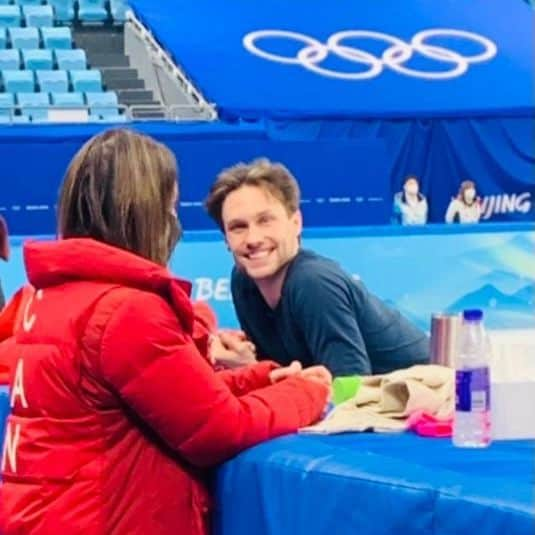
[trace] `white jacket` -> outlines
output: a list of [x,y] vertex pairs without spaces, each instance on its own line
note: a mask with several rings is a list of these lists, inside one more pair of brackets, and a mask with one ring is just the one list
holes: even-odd
[[460,223],[475,223],[479,222],[481,215],[481,208],[479,199],[476,199],[470,206],[457,198],[453,198],[448,207],[445,217],[446,223],[453,223],[457,221]]
[[394,205],[393,209],[394,213],[394,222],[403,225],[421,225],[427,223],[428,207],[427,200],[422,194],[418,194],[417,201],[413,202],[408,201],[402,191],[394,195]]

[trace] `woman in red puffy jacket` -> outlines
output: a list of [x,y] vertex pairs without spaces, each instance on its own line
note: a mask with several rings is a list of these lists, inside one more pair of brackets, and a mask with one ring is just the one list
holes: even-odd
[[92,139],[79,152],[68,167],[59,202],[59,241],[25,244],[24,257],[28,278],[35,291],[22,310],[21,328],[0,346],[0,360],[10,361],[11,413],[7,423],[2,460],[2,534],[132,535],[207,534],[211,504],[206,485],[207,469],[261,441],[287,433],[318,419],[328,399],[330,376],[322,367],[301,371],[298,366],[277,369],[274,363],[264,362],[236,370],[215,372],[206,357],[208,333],[194,322],[188,283],[174,277],[165,267],[180,233],[176,215],[177,175],[175,159],[165,147],[147,137],[127,130],[111,130]]

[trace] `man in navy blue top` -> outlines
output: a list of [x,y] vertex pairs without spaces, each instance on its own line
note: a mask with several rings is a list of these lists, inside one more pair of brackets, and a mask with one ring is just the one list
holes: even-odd
[[387,372],[429,362],[429,341],[426,335],[396,311],[389,308],[360,282],[355,280],[331,260],[300,247],[302,221],[299,205],[300,192],[296,181],[284,166],[263,159],[247,164],[240,164],[221,173],[212,187],[206,202],[208,212],[220,226],[235,260],[231,286],[235,309],[243,331],[255,345],[258,358],[270,358],[284,365],[297,359],[305,366],[323,364],[336,376]]

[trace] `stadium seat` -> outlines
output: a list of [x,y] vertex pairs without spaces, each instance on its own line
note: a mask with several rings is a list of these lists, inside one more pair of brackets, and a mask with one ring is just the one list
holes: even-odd
[[42,4],[41,0],[14,0],[14,3],[19,5],[22,6],[37,6]]
[[105,0],[79,0],[78,19],[82,22],[90,23],[99,22],[105,22],[108,18],[108,13],[105,7]]
[[90,70],[87,69],[83,70],[71,70],[69,74],[72,85],[74,91],[85,93],[86,92],[98,92],[102,91],[102,76],[100,70]]
[[83,94],[76,92],[51,92],[50,96],[52,104],[59,107],[74,108],[80,107],[85,108],[86,106]]
[[30,118],[26,116],[20,115],[16,115],[14,110],[9,118],[9,116],[3,117],[0,116],[0,123],[5,124],[22,124],[26,123],[26,124],[30,122]]
[[69,82],[67,72],[62,70],[41,70],[36,72],[36,80],[38,88],[40,92],[67,92],[69,89]]
[[9,28],[9,32],[12,48],[27,49],[36,49],[40,48],[39,32],[37,28],[30,27],[30,28],[25,27],[23,28],[17,27],[15,28]]
[[11,93],[0,93],[0,120],[5,123],[4,119],[7,119],[9,123],[14,112],[14,108],[13,110],[14,102],[14,95]]
[[7,35],[6,28],[2,27],[0,27],[0,49],[6,48],[7,44]]
[[21,92],[33,92],[35,88],[35,84],[33,71],[21,70],[3,70],[2,73],[3,86],[5,91],[14,93]]
[[32,121],[46,121],[48,118],[48,110],[50,103],[48,93],[17,93],[16,98],[22,114],[30,117]]
[[80,49],[74,49],[68,50],[56,49],[55,54],[57,66],[59,69],[68,70],[81,70],[87,68],[87,60],[86,55],[84,50]]
[[54,15],[52,6],[46,5],[24,5],[22,10],[25,21],[27,27],[33,27],[52,26],[54,22]]
[[103,118],[107,116],[113,116],[118,114],[118,101],[117,94],[113,91],[109,91],[105,92],[86,92],[85,95],[87,104],[90,109],[90,114],[93,116],[98,116],[99,118]]
[[27,69],[36,71],[39,70],[48,70],[53,69],[53,56],[51,50],[41,49],[29,49],[25,50],[22,50],[22,59],[24,68]]
[[3,48],[0,52],[0,70],[16,70],[20,69],[20,55],[18,49],[9,49],[3,50]]
[[52,105],[49,109],[49,122],[72,123],[87,123],[89,120],[88,110],[84,100],[83,94],[74,92],[68,93],[52,93],[50,94]]
[[[128,118],[125,114],[118,112],[117,113],[108,115],[105,115],[98,118],[98,122],[103,123],[111,124],[124,123],[128,122]],[[92,116],[92,118],[96,117],[97,116]]]
[[16,5],[0,5],[0,27],[12,27],[21,25],[21,14],[20,7]]
[[127,2],[123,0],[110,0],[110,12],[114,23],[119,24],[123,24],[126,20],[126,12],[128,8]]
[[70,27],[43,27],[40,29],[44,47],[50,49],[72,49],[72,35]]
[[62,23],[69,23],[73,21],[75,16],[74,5],[74,0],[48,0],[48,3],[53,7],[55,14],[55,21]]

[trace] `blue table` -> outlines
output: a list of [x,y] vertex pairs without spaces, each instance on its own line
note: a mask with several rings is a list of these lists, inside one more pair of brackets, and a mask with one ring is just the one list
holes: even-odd
[[224,465],[218,472],[216,484],[216,509],[214,533],[218,535],[350,535],[409,534],[458,535],[526,535],[535,533],[535,441],[496,442],[490,448],[482,450],[454,449],[449,439],[428,439],[406,433],[399,435],[351,434],[332,436],[290,436],[271,441],[248,450]]

